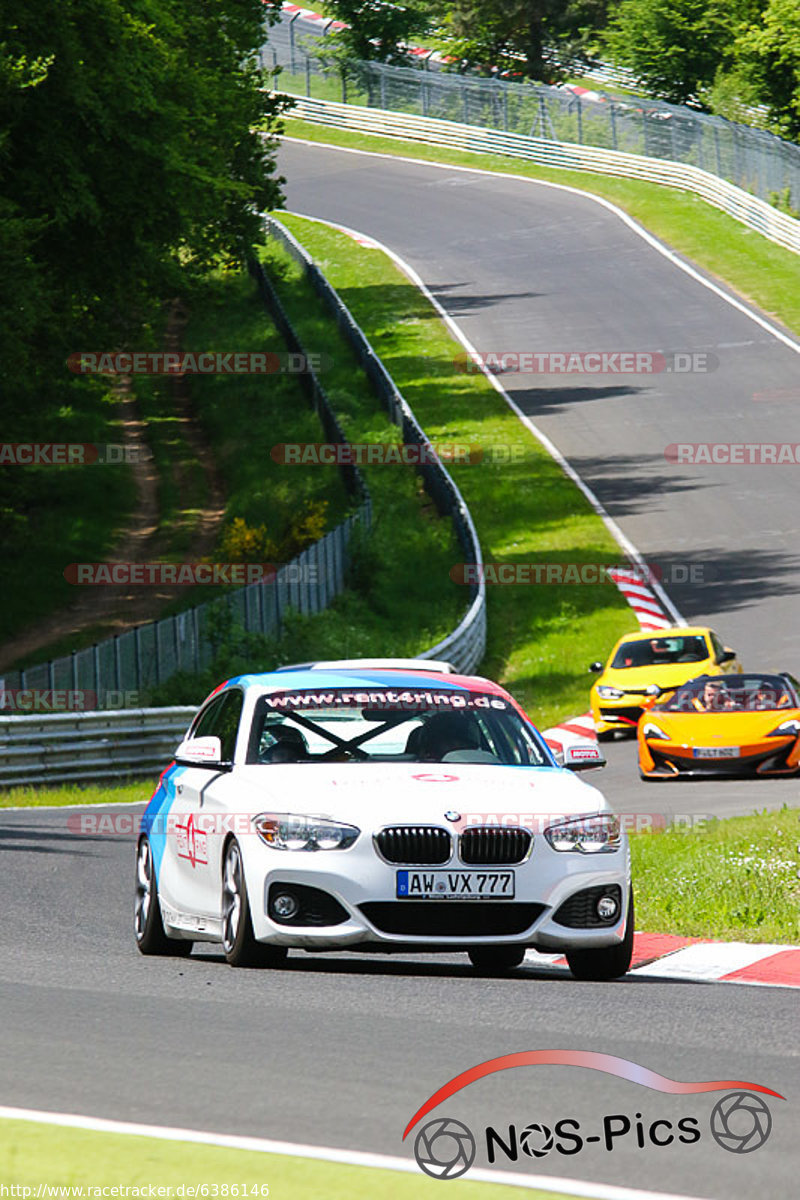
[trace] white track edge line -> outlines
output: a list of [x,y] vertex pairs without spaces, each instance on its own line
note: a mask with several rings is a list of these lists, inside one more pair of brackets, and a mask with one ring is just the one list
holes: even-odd
[[[414,1160],[392,1156],[321,1146],[314,1146],[260,1138],[119,1121],[73,1114],[0,1106],[0,1119],[17,1120],[112,1134],[148,1137],[159,1140],[198,1143],[243,1151],[290,1156],[416,1174],[421,1174]],[[597,1184],[555,1176],[514,1174],[509,1172],[479,1169],[470,1172],[467,1182],[484,1182],[530,1189],[534,1187],[571,1196],[603,1200],[697,1200],[687,1195],[647,1191],[614,1185]]]
[[[349,153],[382,158],[445,170],[457,171],[515,180],[564,191],[592,200],[616,215],[635,233],[678,268],[760,326],[795,352],[800,354],[800,342],[762,315],[715,283],[669,248],[614,203],[588,190],[552,181],[540,180],[508,171],[492,171],[484,168],[438,162],[378,151],[371,151],[289,136],[282,139],[318,148],[323,147]],[[371,133],[362,136],[391,136]],[[351,130],[345,132],[360,132]]]
[[[418,288],[435,309],[447,327],[468,353],[474,356],[484,376],[501,396],[523,425],[528,429],[582,493],[620,547],[643,573],[650,574],[642,555],[610,515],[597,497],[555,445],[520,408],[498,380],[480,360],[480,355],[455,321],[431,292],[416,271],[395,252],[373,237],[375,243]],[[677,626],[687,624],[658,581],[653,580],[652,588]],[[352,237],[366,235],[341,224],[295,212],[288,214],[339,230]]]

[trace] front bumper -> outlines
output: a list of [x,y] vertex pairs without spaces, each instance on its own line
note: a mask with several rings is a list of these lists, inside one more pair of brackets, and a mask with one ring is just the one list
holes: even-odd
[[663,741],[645,742],[644,751],[640,750],[640,772],[642,776],[652,779],[727,777],[785,776],[797,774],[800,769],[800,764],[797,760],[795,739],[789,739],[786,743],[776,746],[740,747],[740,755],[735,758],[694,758],[692,747],[673,745]]
[[593,698],[591,706],[596,732],[602,733],[620,730],[630,733],[635,733],[638,722],[644,710],[641,704],[633,703],[630,698],[617,701],[605,701],[599,702]]
[[[626,839],[616,852],[593,855],[556,852],[539,835],[528,859],[517,866],[490,868],[515,872],[515,900],[413,900],[396,898],[396,871],[405,867],[384,862],[374,853],[370,838],[363,836],[349,851],[278,852],[262,845],[251,845],[244,862],[255,938],[266,943],[315,951],[363,948],[391,952],[403,949],[450,950],[483,945],[521,945],[553,951],[610,947],[624,940],[630,882],[630,860]],[[316,889],[332,899],[336,924],[285,924],[269,915],[270,889],[282,884]],[[565,902],[589,888],[619,889],[621,904],[619,917],[611,923],[571,927],[555,919]],[[465,865],[455,861],[438,869],[463,870]]]

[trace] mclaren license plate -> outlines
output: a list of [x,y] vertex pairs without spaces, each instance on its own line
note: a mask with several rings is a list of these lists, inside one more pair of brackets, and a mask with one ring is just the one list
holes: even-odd
[[728,759],[740,757],[740,747],[696,747],[693,751],[694,758],[711,759]]
[[396,878],[396,894],[398,899],[484,900],[489,899],[513,899],[515,894],[515,879],[513,871],[448,871],[398,870]]

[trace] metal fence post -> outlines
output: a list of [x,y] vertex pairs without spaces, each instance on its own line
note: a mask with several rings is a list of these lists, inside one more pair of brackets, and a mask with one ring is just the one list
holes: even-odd
[[295,47],[294,24],[300,15],[299,11],[290,19],[289,24],[290,65],[291,73],[295,74]]

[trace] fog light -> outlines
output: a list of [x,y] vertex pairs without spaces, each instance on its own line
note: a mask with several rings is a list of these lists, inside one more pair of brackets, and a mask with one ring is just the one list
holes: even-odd
[[612,895],[607,894],[601,896],[597,902],[596,908],[598,916],[601,920],[610,921],[617,916],[619,909],[619,905],[617,899]]
[[278,920],[285,921],[291,920],[299,910],[299,904],[297,898],[291,893],[279,893],[272,898],[271,905],[271,909],[273,917]]

